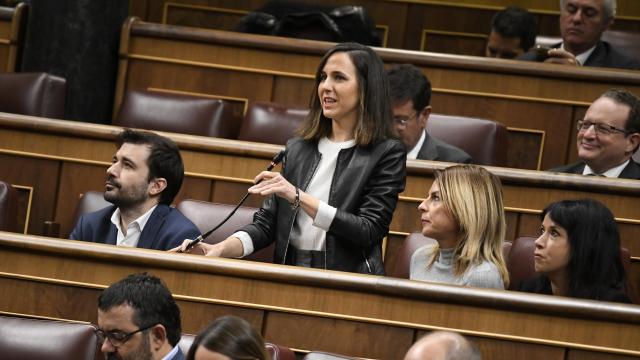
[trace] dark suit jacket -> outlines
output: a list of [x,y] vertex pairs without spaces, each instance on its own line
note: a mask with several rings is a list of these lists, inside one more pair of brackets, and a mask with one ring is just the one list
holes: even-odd
[[[586,66],[619,68],[636,70],[640,69],[640,61],[627,56],[619,52],[608,43],[600,40],[596,45],[596,47],[585,63],[582,65]],[[528,52],[519,57],[520,60],[535,61],[540,61],[535,52]],[[552,47],[557,49],[562,44],[557,44]]]
[[[184,354],[179,347],[177,353],[169,360],[184,360],[185,358]],[[179,346],[180,345],[175,345],[177,346]]]
[[[640,179],[640,164],[636,163],[632,158],[630,161],[620,174],[618,178],[625,179]],[[576,174],[582,174],[584,170],[586,163],[582,162],[572,164],[563,166],[551,169],[548,171],[556,172]]]
[[[150,216],[140,236],[137,247],[142,248],[161,250],[167,250],[180,245],[185,238],[193,239],[201,234],[196,226],[182,214],[178,210],[159,203]],[[106,207],[106,208],[81,216],[76,225],[69,238],[73,240],[78,240],[115,245],[117,240],[117,228],[110,220],[113,213],[116,209],[115,205]]]
[[458,163],[471,163],[472,159],[465,151],[432,137],[425,130],[425,140],[417,156],[417,159],[426,160],[442,161]]
[[[553,295],[550,281],[544,275],[540,275],[533,278],[525,280],[517,286],[517,291],[533,293],[549,295]],[[591,300],[594,300],[627,303],[631,303],[631,301],[627,295],[622,289],[610,288],[609,290],[601,294],[599,298]]]

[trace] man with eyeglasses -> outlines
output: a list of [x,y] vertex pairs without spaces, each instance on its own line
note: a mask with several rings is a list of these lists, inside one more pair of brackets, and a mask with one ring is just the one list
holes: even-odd
[[553,169],[549,171],[589,175],[594,175],[615,178],[640,179],[640,164],[636,163],[632,158],[640,143],[640,99],[626,90],[611,89],[599,97],[588,109],[583,120],[577,122],[577,142],[578,156],[582,161],[577,163]]
[[390,98],[392,106],[393,116],[392,132],[404,144],[407,151],[407,159],[415,159],[441,161],[460,163],[471,163],[472,159],[467,153],[456,147],[429,136],[425,129],[431,112],[430,100],[431,96],[431,84],[424,74],[415,66],[408,64],[391,66],[387,71],[387,75],[390,87]]
[[101,349],[107,360],[117,359],[126,360],[183,360],[184,356],[178,345],[181,335],[181,328],[180,311],[170,292],[160,279],[146,273],[130,275],[106,288],[98,299],[98,328],[97,332],[101,345]]

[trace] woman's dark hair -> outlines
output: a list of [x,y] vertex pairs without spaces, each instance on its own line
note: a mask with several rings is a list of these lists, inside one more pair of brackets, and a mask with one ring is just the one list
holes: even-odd
[[300,130],[299,135],[305,140],[318,139],[331,135],[332,121],[323,115],[321,103],[317,91],[321,79],[321,75],[327,61],[334,54],[340,52],[346,52],[356,68],[359,93],[359,102],[358,121],[355,131],[355,143],[360,146],[365,146],[390,137],[391,111],[388,84],[383,63],[377,54],[369,47],[356,43],[340,43],[327,51],[321,60],[316,72],[314,89],[310,99],[310,112],[306,122]]
[[570,246],[570,259],[568,265],[569,283],[568,296],[589,299],[599,299],[613,288],[624,291],[626,279],[626,275],[620,255],[620,237],[613,215],[609,209],[599,202],[589,199],[582,200],[565,200],[553,203],[548,206],[543,210],[542,219],[548,214],[552,221],[563,228],[567,233]]
[[264,340],[248,322],[238,317],[232,316],[224,316],[215,320],[203,331],[196,337],[186,356],[186,360],[194,360],[196,351],[200,345],[208,350],[227,356],[233,360],[269,360],[270,358],[266,350]]

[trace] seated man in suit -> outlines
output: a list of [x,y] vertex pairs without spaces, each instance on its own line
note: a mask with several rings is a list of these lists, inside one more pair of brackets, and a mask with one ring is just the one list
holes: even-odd
[[503,10],[496,13],[492,19],[491,31],[489,35],[485,51],[485,56],[494,58],[513,59],[524,54],[535,44],[537,25],[535,17],[525,9],[515,6],[510,6]]
[[408,64],[403,64],[390,67],[387,72],[390,88],[390,93],[393,115],[392,131],[396,137],[402,141],[406,148],[408,159],[417,159],[464,163],[468,163],[472,161],[470,156],[462,150],[437,139],[430,137],[425,129],[431,112],[430,100],[431,96],[431,84],[424,74],[415,66]]
[[117,141],[118,149],[113,158],[112,164],[107,171],[104,198],[113,205],[81,217],[69,237],[71,239],[125,246],[162,250],[167,250],[180,245],[183,239],[197,237],[199,233],[197,227],[176,209],[169,206],[180,189],[184,175],[184,168],[178,147],[172,140],[149,132],[126,129],[120,133]]
[[159,278],[146,273],[130,275],[113,284],[103,291],[98,300],[98,340],[106,359],[123,359],[150,360],[154,359],[175,360],[181,360],[185,358],[178,345],[181,337],[181,325],[180,310],[167,287]]
[[608,43],[601,40],[602,33],[613,23],[616,12],[616,0],[562,0],[560,12],[560,31],[562,38],[562,42],[556,45],[544,55],[539,55],[535,52],[528,53],[519,58],[523,60],[534,60],[567,65],[577,65],[631,69],[640,69],[640,61],[627,56],[615,49]]
[[597,175],[615,178],[640,179],[640,164],[634,162],[631,156],[637,149],[640,143],[640,99],[629,92],[624,90],[612,89],[600,96],[588,109],[583,120],[577,122],[577,146],[580,162],[549,170],[552,171],[588,175]]

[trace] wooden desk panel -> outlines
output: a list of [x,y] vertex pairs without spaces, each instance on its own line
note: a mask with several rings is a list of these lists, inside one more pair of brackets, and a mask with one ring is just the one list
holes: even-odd
[[[227,311],[246,317],[265,335],[266,340],[296,349],[332,351],[354,356],[385,359],[395,359],[406,351],[416,334],[429,330],[453,330],[478,339],[485,354],[517,354],[521,344],[538,355],[582,351],[603,356],[616,355],[639,356],[640,350],[637,335],[640,330],[640,307],[492,290],[475,289],[337,272],[249,262],[230,259],[207,259],[203,257],[12,234],[0,232],[0,286],[13,296],[0,297],[0,311],[96,322],[96,299],[102,288],[132,272],[147,271],[163,278],[182,308],[184,332],[198,332],[204,324]],[[316,336],[337,333],[342,336]]]
[[15,72],[19,71],[20,61],[22,49],[24,45],[26,30],[28,11],[28,6],[24,3],[20,3],[13,8],[0,6],[0,72]]
[[[387,64],[408,62],[419,66],[431,80],[434,94],[433,99],[434,112],[483,118],[499,121],[508,127],[510,146],[508,160],[508,167],[535,169],[549,169],[568,162],[575,152],[575,142],[571,142],[576,115],[584,112],[590,103],[608,88],[621,87],[640,93],[640,73],[582,68],[577,69],[540,64],[384,49],[375,49]],[[333,44],[321,42],[260,36],[162,25],[130,21],[124,28],[120,52],[120,70],[114,106],[116,114],[125,90],[151,89],[182,92],[215,97],[231,97],[243,102],[261,100],[297,105],[307,105],[312,92],[314,72],[321,56]]]

